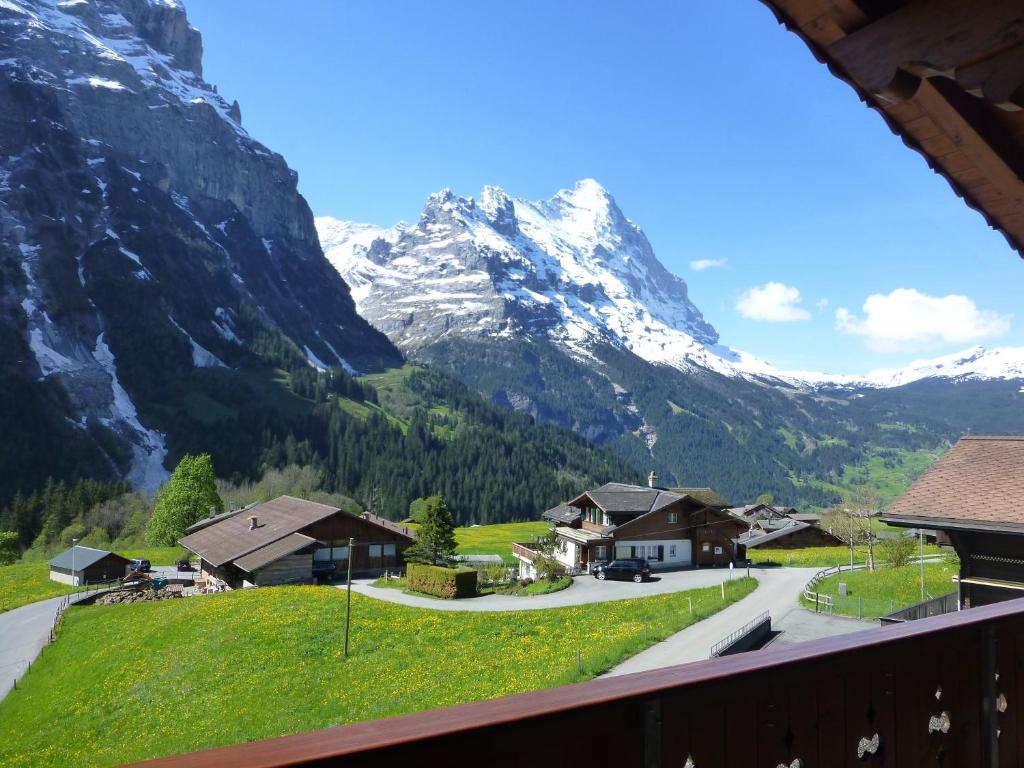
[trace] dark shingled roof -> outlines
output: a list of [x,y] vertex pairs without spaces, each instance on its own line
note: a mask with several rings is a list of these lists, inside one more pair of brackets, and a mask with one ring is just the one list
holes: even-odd
[[247,572],[252,572],[285,556],[290,555],[318,541],[314,538],[298,533],[293,533],[234,561],[235,565]]
[[586,495],[602,510],[610,514],[622,513],[643,514],[661,509],[684,498],[682,495],[660,489],[617,483],[608,483],[599,488],[581,495]]
[[894,522],[928,522],[927,527],[942,528],[943,520],[954,527],[1018,528],[1024,531],[1024,437],[1018,436],[965,436],[887,508],[881,519]]
[[82,546],[75,546],[58,555],[49,561],[49,566],[57,568],[71,569],[73,564],[76,571],[83,570],[111,554],[127,563],[128,559],[108,551]]
[[[341,513],[338,508],[288,496],[281,497],[246,509],[244,514],[229,516],[182,538],[179,543],[201,557],[215,567],[242,557],[289,535],[317,521]],[[257,517],[257,528],[249,531],[249,517]]]
[[580,508],[571,506],[567,504],[561,504],[546,511],[542,514],[542,518],[554,522],[568,525],[582,518],[582,511]]
[[364,512],[358,517],[373,524],[386,529],[392,532],[406,537],[411,541],[415,540],[415,534],[407,526],[369,512]]
[[711,488],[676,488],[668,489],[617,483],[607,483],[599,488],[582,494],[570,503],[576,502],[585,495],[604,511],[610,514],[621,513],[644,514],[662,509],[686,497],[691,499],[702,505],[717,508],[725,508],[729,506],[725,499]]
[[765,533],[758,529],[753,529],[749,532],[736,537],[733,541],[738,544],[742,544],[749,548],[753,548],[792,534],[800,530],[810,527],[808,523],[792,520],[788,520],[786,525],[775,530],[769,533]]

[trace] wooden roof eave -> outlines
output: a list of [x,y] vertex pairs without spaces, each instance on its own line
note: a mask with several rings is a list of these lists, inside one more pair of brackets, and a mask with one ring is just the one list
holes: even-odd
[[[944,167],[898,119],[892,115],[883,100],[862,87],[850,73],[830,56],[824,45],[818,42],[805,32],[800,22],[781,7],[779,0],[759,0],[772,12],[779,24],[800,38],[818,61],[826,66],[831,74],[853,88],[859,99],[880,116],[890,130],[908,147],[920,155],[931,170],[944,178],[957,196],[961,198],[971,209],[979,213],[988,225],[1002,234],[1011,247],[1024,259],[1024,239],[1016,235],[1001,221],[989,211],[988,206],[976,196],[956,177],[955,173]],[[922,78],[917,88],[935,88],[928,78]],[[1012,169],[1004,169],[1012,174]]]
[[1024,535],[1024,524],[1003,523],[978,520],[967,520],[927,516],[895,515],[889,515],[884,513],[879,517],[879,521],[899,527],[930,529],[949,531],[971,531],[1001,533],[1017,535]]

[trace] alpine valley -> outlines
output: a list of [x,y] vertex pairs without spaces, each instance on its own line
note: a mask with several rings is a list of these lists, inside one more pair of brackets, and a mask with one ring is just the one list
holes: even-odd
[[594,180],[584,180],[542,202],[514,199],[497,187],[485,187],[477,200],[445,190],[429,196],[419,221],[386,229],[328,218],[315,220],[326,256],[350,286],[359,312],[414,360],[448,371],[494,402],[575,431],[610,448],[638,468],[655,468],[663,479],[681,485],[710,485],[736,500],[751,500],[764,491],[789,504],[828,505],[850,485],[871,482],[885,501],[895,496],[960,434],[1024,432],[1024,348],[982,349],[859,377],[782,371],[748,354],[725,346],[688,296],[687,285],[659,262],[642,230],[623,215],[611,195]]
[[[59,481],[128,479],[134,487],[154,491],[184,452],[210,452],[219,475],[239,481],[287,464],[310,465],[323,475],[324,490],[376,499],[379,511],[403,517],[412,499],[443,490],[459,520],[530,517],[584,485],[619,478],[640,479],[639,470],[578,435],[492,405],[448,376],[409,367],[392,343],[357,314],[349,289],[321,253],[313,217],[285,160],[252,138],[241,125],[241,110],[202,78],[202,39],[176,0],[0,0],[0,426],[0,505]],[[38,519],[0,520],[0,528],[17,529],[26,547],[38,533]]]
[[[459,523],[525,519],[592,484],[639,481],[653,467],[666,482],[714,487],[739,504],[767,491],[789,504],[829,505],[844,488],[867,477],[892,496],[962,432],[1021,432],[1021,351],[983,350],[861,380],[789,373],[726,346],[689,298],[686,284],[659,264],[645,236],[598,183],[586,180],[544,202],[519,201],[492,187],[474,201],[446,191],[430,196],[419,223],[386,229],[314,218],[286,161],[247,133],[240,108],[202,78],[202,40],[177,0],[0,0],[0,426],[0,509],[12,498],[87,477],[153,491],[183,454],[209,452],[220,476],[239,482],[286,465],[309,465],[322,477],[323,490],[375,501],[378,511],[400,518],[415,498],[443,491]],[[39,520],[0,520],[30,544]]]

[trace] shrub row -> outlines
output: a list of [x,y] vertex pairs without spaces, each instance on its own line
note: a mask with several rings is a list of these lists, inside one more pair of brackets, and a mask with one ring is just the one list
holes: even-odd
[[407,587],[412,590],[448,599],[470,597],[477,594],[477,570],[470,568],[462,568],[458,569],[411,563],[407,567]]

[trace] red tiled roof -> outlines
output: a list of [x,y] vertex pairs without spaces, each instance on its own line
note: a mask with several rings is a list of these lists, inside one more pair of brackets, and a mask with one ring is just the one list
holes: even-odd
[[963,438],[895,501],[887,509],[882,518],[920,518],[935,522],[948,521],[952,524],[979,523],[982,527],[1005,526],[1024,528],[1024,436],[970,436]]

